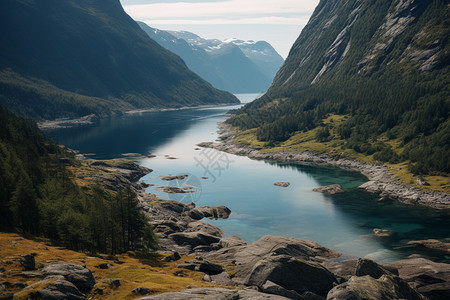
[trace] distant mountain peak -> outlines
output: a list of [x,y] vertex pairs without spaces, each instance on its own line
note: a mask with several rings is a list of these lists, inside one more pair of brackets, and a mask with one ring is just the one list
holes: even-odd
[[169,50],[181,56],[189,68],[214,85],[215,87],[236,93],[254,92],[257,93],[266,91],[271,84],[276,73],[284,61],[270,44],[264,41],[260,41],[256,42],[252,40],[245,41],[237,38],[229,38],[224,40],[216,39],[206,39],[201,37],[194,33],[186,31],[164,31],[155,29],[141,22],[137,22],[141,27],[153,39]]

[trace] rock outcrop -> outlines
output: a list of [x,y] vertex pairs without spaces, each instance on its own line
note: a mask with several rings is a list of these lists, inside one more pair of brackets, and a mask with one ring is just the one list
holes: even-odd
[[332,194],[343,193],[344,191],[340,185],[338,184],[332,184],[334,185],[325,186],[317,188],[314,188],[313,191],[318,192],[324,193],[327,194]]
[[58,275],[60,276],[49,276],[44,279],[33,284],[27,287],[20,292],[15,294],[13,298],[22,299],[58,299],[81,300],[85,300],[86,298],[72,282],[66,280],[64,276]]
[[261,293],[253,290],[233,290],[221,288],[200,288],[196,289],[190,289],[179,292],[165,293],[158,295],[144,297],[137,300],[141,300],[189,300],[199,299],[210,300],[286,300],[290,298],[280,296]]
[[72,283],[82,292],[89,292],[94,286],[96,282],[94,277],[91,271],[85,267],[74,264],[68,263],[53,263],[44,267],[42,271],[44,275],[51,276],[62,276],[68,281]]
[[398,299],[421,300],[425,300],[426,298],[413,289],[404,281],[397,277],[393,277],[384,275],[378,279],[376,279],[368,275],[360,277],[352,276],[347,282],[333,288],[328,294],[326,300],[365,299],[375,300],[382,299]]

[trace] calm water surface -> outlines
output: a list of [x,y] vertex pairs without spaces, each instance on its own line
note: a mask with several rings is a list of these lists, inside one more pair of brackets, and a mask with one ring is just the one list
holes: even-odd
[[[106,159],[122,157],[127,153],[153,154],[157,156],[152,158],[135,158],[139,163],[155,171],[142,179],[157,186],[148,189],[148,192],[157,194],[162,198],[211,206],[226,205],[234,212],[228,220],[207,220],[223,229],[226,235],[237,235],[249,242],[254,241],[265,235],[280,235],[315,241],[325,246],[336,249],[346,254],[361,257],[367,256],[380,261],[392,261],[417,253],[439,261],[450,262],[450,258],[441,253],[407,247],[407,241],[434,238],[441,239],[450,237],[450,218],[448,214],[430,209],[413,207],[397,203],[379,203],[377,197],[356,188],[368,179],[358,173],[332,168],[308,167],[292,164],[257,161],[208,149],[200,149],[195,145],[201,142],[217,140],[217,122],[225,120],[227,111],[236,106],[215,108],[143,113],[101,120],[93,126],[64,129],[47,132],[58,142],[83,153],[91,154],[93,158]],[[157,192],[154,188],[161,185],[169,185],[181,187],[193,187],[194,193],[176,195]],[[346,192],[338,195],[328,195],[312,192],[312,188],[336,183],[341,184]],[[376,238],[373,234],[373,227],[394,230],[398,235],[389,239]],[[185,181],[163,182],[156,177],[163,175],[175,175],[190,174]],[[277,181],[286,181],[292,184],[287,188],[277,187],[272,184]],[[237,95],[244,102],[249,102],[258,95]]]

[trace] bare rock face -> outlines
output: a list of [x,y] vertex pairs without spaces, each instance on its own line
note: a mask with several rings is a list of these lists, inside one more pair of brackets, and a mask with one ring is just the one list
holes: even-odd
[[384,275],[377,279],[376,279],[368,275],[360,277],[354,276],[350,278],[350,280],[333,288],[328,294],[326,300],[341,300],[352,299],[356,300],[369,299],[373,300],[384,299],[398,299],[421,300],[425,300],[426,298],[413,289],[404,281],[398,277]]
[[325,186],[317,188],[314,188],[313,191],[318,192],[329,194],[335,194],[345,192],[339,184],[332,184],[334,185]]

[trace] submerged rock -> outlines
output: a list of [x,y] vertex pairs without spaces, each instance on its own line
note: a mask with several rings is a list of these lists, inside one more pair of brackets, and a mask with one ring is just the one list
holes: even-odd
[[335,194],[345,192],[339,184],[333,184],[333,185],[318,187],[320,188],[314,188],[313,191],[318,192],[329,194]]
[[273,185],[281,187],[289,187],[290,185],[290,183],[288,182],[275,182]]
[[395,236],[397,233],[394,231],[386,229],[374,228],[373,231],[374,233],[377,237],[388,238]]

